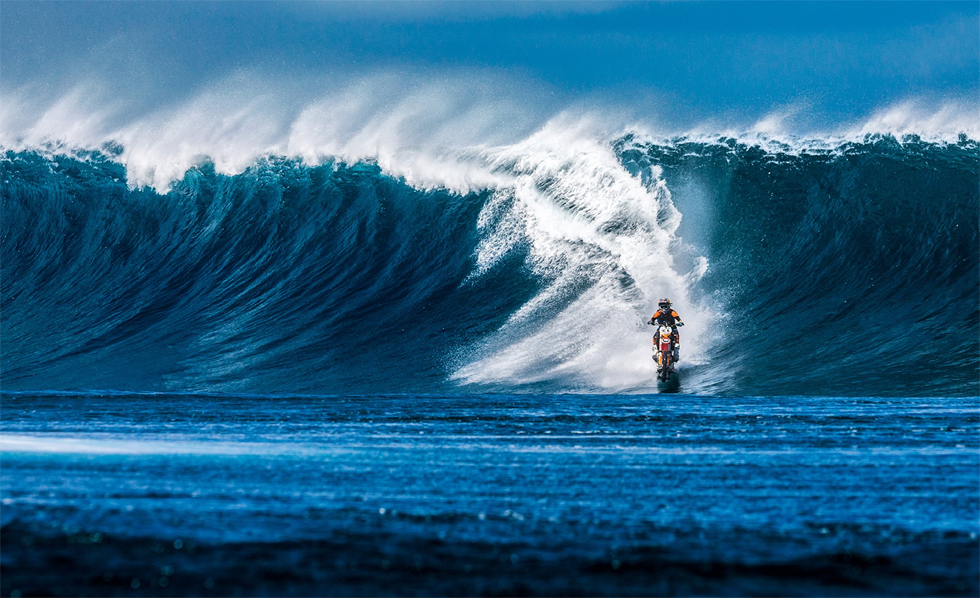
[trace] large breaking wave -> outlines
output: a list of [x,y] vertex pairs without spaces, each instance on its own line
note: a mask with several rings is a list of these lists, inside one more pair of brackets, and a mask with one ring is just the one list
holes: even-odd
[[[967,135],[951,140],[865,132],[847,139],[776,141],[773,136],[654,138],[634,133],[598,136],[574,119],[558,118],[515,141],[432,152],[359,158],[345,149],[269,152],[233,166],[203,157],[192,167],[134,159],[135,136],[94,149],[71,149],[39,139],[10,142],[2,161],[2,384],[4,389],[95,389],[297,393],[497,391],[632,392],[655,390],[646,321],[660,296],[670,296],[685,321],[680,390],[687,392],[757,394],[976,395],[978,389],[980,145]],[[292,127],[293,141],[312,128],[332,127],[329,114],[308,110]]]

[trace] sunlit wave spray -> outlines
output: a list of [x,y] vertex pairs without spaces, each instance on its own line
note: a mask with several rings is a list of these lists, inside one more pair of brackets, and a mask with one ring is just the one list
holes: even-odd
[[676,255],[691,252],[675,234],[681,217],[671,201],[670,192],[656,169],[647,183],[624,170],[609,142],[590,134],[588,122],[557,118],[522,142],[486,152],[487,164],[494,173],[504,173],[513,180],[496,190],[480,216],[481,240],[473,279],[492,269],[507,253],[526,248],[526,266],[544,281],[541,291],[509,318],[498,331],[467,352],[468,360],[455,371],[452,378],[467,383],[501,383],[511,385],[561,381],[569,389],[633,390],[650,387],[654,370],[650,356],[652,327],[644,327],[660,296],[670,297],[689,323],[684,335],[684,364],[701,361],[707,332],[714,315],[691,291],[691,284],[699,280],[709,266],[706,258],[687,259],[689,268],[680,272]]

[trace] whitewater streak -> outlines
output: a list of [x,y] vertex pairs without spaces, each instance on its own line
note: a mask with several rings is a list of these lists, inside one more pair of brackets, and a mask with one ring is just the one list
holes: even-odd
[[[650,373],[648,335],[640,326],[654,309],[657,295],[669,296],[686,309],[690,338],[703,339],[713,317],[711,310],[692,301],[688,285],[707,270],[707,259],[700,256],[693,271],[678,273],[673,256],[683,244],[675,235],[680,219],[663,179],[656,175],[647,185],[624,169],[610,146],[582,133],[582,122],[564,122],[560,117],[521,143],[487,152],[492,172],[506,172],[515,179],[511,185],[497,189],[480,216],[481,241],[477,251],[477,277],[522,243],[529,248],[528,263],[535,273],[550,282],[541,292],[512,315],[502,328],[475,352],[476,358],[456,371],[454,378],[467,382],[501,382],[517,385],[556,379],[566,380],[571,387],[631,390],[649,385]],[[690,346],[687,363],[698,363],[701,346],[696,339]]]
[[[474,268],[460,284],[462,290],[489,280],[516,255],[539,284],[533,293],[491,333],[448,354],[450,379],[456,384],[513,388],[542,383],[573,391],[651,391],[650,332],[643,326],[661,296],[669,296],[685,318],[682,368],[701,365],[719,336],[720,300],[695,289],[711,266],[707,255],[678,236],[682,218],[658,164],[647,164],[637,171],[624,165],[620,140],[627,136],[636,148],[656,138],[640,125],[629,125],[578,110],[565,110],[554,116],[525,110],[506,96],[489,101],[488,85],[461,94],[462,80],[419,83],[389,76],[366,78],[341,89],[312,97],[293,86],[281,90],[254,76],[241,73],[176,106],[165,106],[147,115],[130,115],[122,103],[108,101],[96,85],[80,85],[39,112],[26,89],[4,94],[0,143],[8,151],[45,151],[52,155],[84,149],[108,152],[124,167],[130,189],[148,186],[163,192],[205,163],[220,175],[234,176],[275,155],[298,159],[309,165],[374,163],[385,173],[421,191],[445,190],[457,195],[487,194],[476,222],[478,240],[473,255]],[[777,111],[735,137],[758,147],[792,153],[846,146],[871,131],[909,133],[924,121],[930,130],[921,132],[941,141],[977,136],[976,121],[964,118],[962,106],[948,104],[922,121],[920,106],[910,103],[873,116],[867,123],[818,138],[798,138],[783,132],[796,109]],[[690,130],[666,144],[735,142]],[[223,376],[241,370],[230,363]]]

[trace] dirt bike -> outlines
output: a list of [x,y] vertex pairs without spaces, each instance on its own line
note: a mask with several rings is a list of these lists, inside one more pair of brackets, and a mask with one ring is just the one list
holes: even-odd
[[654,338],[654,346],[655,352],[653,357],[658,363],[658,377],[661,382],[667,382],[675,371],[674,366],[676,353],[674,343],[674,328],[666,324],[661,324]]

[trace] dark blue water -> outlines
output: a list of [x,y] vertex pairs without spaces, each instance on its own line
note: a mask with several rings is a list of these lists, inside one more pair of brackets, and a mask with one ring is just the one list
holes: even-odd
[[[394,395],[307,397],[22,393],[2,396],[3,593],[43,589],[69,594],[131,593],[134,578],[145,594],[335,593],[752,594],[977,594],[980,428],[975,398],[729,398],[681,395],[609,396],[501,395],[445,396]],[[48,566],[61,571],[56,581],[47,581]]]

